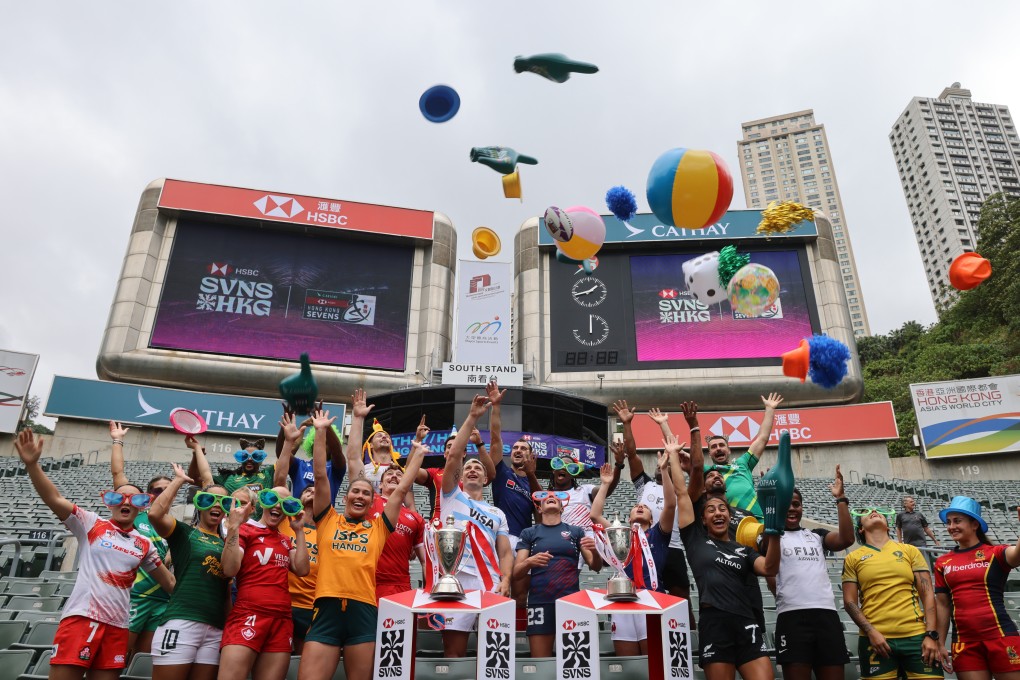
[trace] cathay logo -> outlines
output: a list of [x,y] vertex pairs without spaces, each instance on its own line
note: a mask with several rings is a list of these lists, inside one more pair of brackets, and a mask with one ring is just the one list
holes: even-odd
[[267,194],[254,202],[255,207],[263,214],[267,216],[293,218],[302,212],[304,208],[296,199],[287,196],[269,195]]

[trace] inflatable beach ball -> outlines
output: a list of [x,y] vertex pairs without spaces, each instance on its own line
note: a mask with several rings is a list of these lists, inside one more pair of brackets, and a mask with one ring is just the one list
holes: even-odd
[[574,206],[565,210],[572,228],[572,234],[568,240],[556,242],[557,248],[571,259],[579,261],[587,260],[595,255],[603,245],[606,235],[606,228],[602,217],[592,209],[581,206]]
[[700,229],[718,222],[730,205],[733,193],[733,182],[729,171],[722,159],[712,151],[676,148],[663,153],[655,162],[649,173],[647,185],[647,200],[655,216],[666,225],[690,229]]

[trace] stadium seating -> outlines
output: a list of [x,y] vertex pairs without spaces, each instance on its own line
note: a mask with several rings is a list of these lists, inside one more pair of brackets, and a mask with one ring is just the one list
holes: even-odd
[[[48,571],[43,569],[49,549],[44,545],[23,544],[19,573],[7,573],[14,551],[11,545],[0,550],[0,603],[7,600],[0,613],[0,680],[45,678],[49,664],[49,651],[63,602],[70,593],[77,575],[72,564],[63,564],[64,547],[60,545]],[[900,510],[904,494],[914,495],[918,510],[925,514],[944,547],[952,543],[936,517],[953,495],[968,495],[980,501],[989,526],[989,538],[996,542],[1016,542],[1018,528],[1015,512],[1020,496],[1020,481],[932,481],[887,480],[871,475],[845,487],[852,507],[877,506]],[[27,539],[31,530],[62,530],[54,515],[37,498],[18,460],[0,458],[0,536]],[[80,455],[45,462],[48,473],[64,495],[86,509],[105,513],[98,493],[110,486],[109,464],[86,465]],[[436,631],[418,630],[416,678],[474,678],[476,658],[443,659],[441,637]],[[615,658],[607,621],[602,620],[599,641],[601,660],[599,672],[603,678],[647,677],[646,657]],[[798,479],[797,484],[804,496],[806,517],[828,524],[836,524],[836,512],[829,489],[832,479]],[[834,599],[845,630],[845,641],[854,658],[845,670],[847,680],[860,678],[856,655],[858,630],[842,607],[840,580],[842,556],[833,556],[827,565]],[[545,680],[555,677],[555,659],[529,659],[526,635],[520,630],[516,636],[517,658],[516,677]],[[625,520],[636,498],[632,485],[623,481],[607,502],[605,516]],[[126,469],[129,478],[143,485],[153,476],[171,473],[166,463],[128,461]],[[123,676],[132,680],[151,678],[151,656],[137,654]],[[775,599],[761,582],[765,607],[766,639],[772,642],[775,623]],[[584,568],[581,575],[582,587],[604,587],[609,572],[595,574]],[[429,511],[426,489],[415,486],[415,498],[419,511]],[[1007,594],[1007,607],[1020,618],[1020,592]],[[296,680],[299,657],[292,657],[287,680]],[[420,586],[422,570],[415,564],[412,568],[412,583]],[[695,680],[705,678],[700,668],[695,667]],[[692,592],[692,607],[697,610],[697,591]],[[345,678],[341,665],[333,680]],[[187,492],[183,490],[176,501],[183,502]],[[491,490],[485,489],[485,499],[491,501]],[[697,636],[695,632],[692,646],[697,650]],[[340,503],[347,485],[341,487]],[[1015,585],[1020,591],[1020,574]],[[468,645],[473,654],[475,641]]]

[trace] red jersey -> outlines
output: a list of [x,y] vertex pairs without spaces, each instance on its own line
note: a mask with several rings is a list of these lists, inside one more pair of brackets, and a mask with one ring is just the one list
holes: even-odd
[[[415,548],[424,544],[425,521],[422,516],[402,505],[398,522],[387,539],[378,563],[376,573],[376,581],[378,585],[406,585],[410,590],[410,576],[409,563],[415,556]],[[371,512],[373,516],[381,515],[385,505],[385,499],[377,494]]]
[[968,643],[1018,634],[1018,629],[1006,611],[1003,594],[1010,569],[1005,558],[1006,545],[979,544],[964,551],[958,548],[937,558],[934,568],[936,592],[950,594],[953,607],[953,625],[956,641]]
[[234,610],[270,614],[290,614],[291,604],[288,581],[290,570],[290,552],[295,546],[292,539],[260,523],[248,522],[239,528],[239,545],[243,552],[241,567],[236,577],[238,592]]
[[431,518],[439,517],[441,498],[442,482],[445,468],[425,468],[428,478],[425,485],[428,492],[431,509]]

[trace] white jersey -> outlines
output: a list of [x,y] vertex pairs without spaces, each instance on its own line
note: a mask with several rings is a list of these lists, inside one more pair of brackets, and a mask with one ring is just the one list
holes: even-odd
[[130,620],[130,595],[139,567],[151,572],[162,564],[152,542],[133,529],[126,533],[113,523],[75,505],[63,525],[77,538],[80,557],[77,580],[70,596],[64,606],[61,617],[81,616],[116,627],[127,628]]
[[587,534],[591,534],[593,524],[590,515],[592,505],[591,500],[593,493],[599,487],[589,484],[584,484],[568,490],[569,498],[563,510],[562,517],[562,522],[583,528]]
[[803,529],[796,531],[787,530],[780,538],[781,552],[781,560],[778,574],[776,578],[776,593],[777,613],[805,609],[820,609],[835,610],[834,597],[826,567],[823,540],[827,531],[820,529],[812,530]]
[[[454,517],[458,527],[462,527],[469,522],[480,530],[484,544],[478,546],[479,550],[491,558],[491,564],[485,565],[494,584],[499,582],[500,578],[498,567],[497,537],[501,535],[509,537],[509,530],[507,520],[503,511],[483,501],[472,500],[461,488],[455,488],[450,494],[442,493],[441,502],[444,515]],[[464,550],[458,573],[462,572],[480,577],[479,568],[469,541]]]
[[[654,481],[643,473],[634,483],[638,504],[643,504],[650,508],[652,519],[652,526],[658,524],[664,505],[664,490],[662,485]],[[675,509],[673,525],[669,547],[682,549],[683,547],[679,532],[678,513]]]
[[381,481],[383,476],[389,467],[389,464],[377,464],[370,460],[369,462],[365,463],[362,474],[364,478],[372,483],[375,493],[381,493]]

